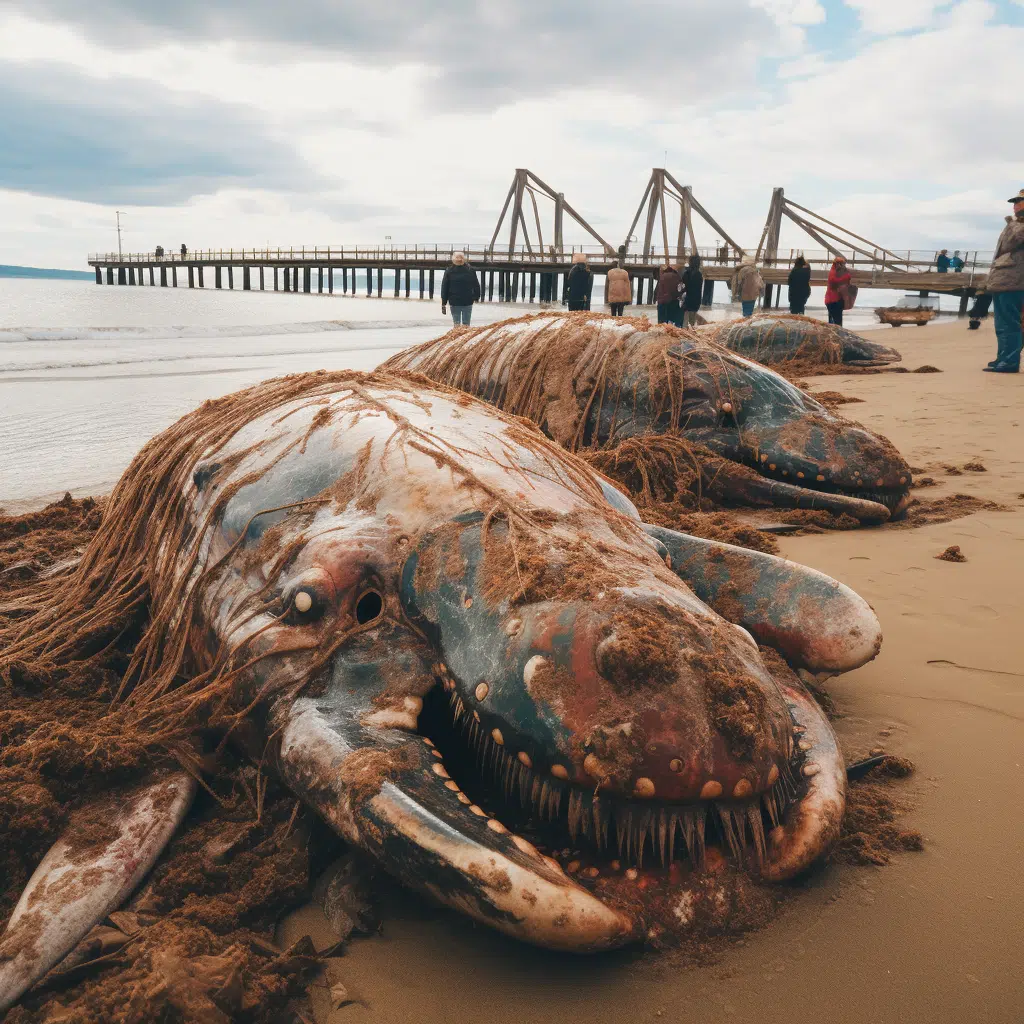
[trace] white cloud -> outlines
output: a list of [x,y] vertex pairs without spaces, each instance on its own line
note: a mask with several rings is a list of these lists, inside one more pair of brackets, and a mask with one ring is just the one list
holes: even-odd
[[844,0],[845,4],[858,12],[862,26],[866,31],[877,34],[887,34],[921,28],[930,25],[939,9],[948,6],[948,0]]

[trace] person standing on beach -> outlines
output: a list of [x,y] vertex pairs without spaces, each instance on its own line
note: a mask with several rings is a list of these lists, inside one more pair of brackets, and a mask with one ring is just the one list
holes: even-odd
[[764,282],[756,267],[754,257],[744,256],[730,283],[733,301],[739,300],[742,305],[742,317],[752,317],[756,302],[764,290]]
[[628,272],[624,268],[623,261],[619,260],[615,266],[609,270],[606,276],[606,300],[610,306],[612,316],[618,317],[623,315],[624,306],[632,302],[632,288]]
[[940,252],[936,260],[937,273],[948,273],[951,261],[948,255],[948,250],[943,248]]
[[569,311],[582,311],[589,310],[593,283],[593,274],[588,265],[586,255],[582,252],[577,252],[572,255],[572,267],[567,277],[566,284],[566,298]]
[[660,271],[658,279],[655,298],[658,312],[658,323],[671,323],[677,326],[681,326],[681,312],[679,300],[680,277],[677,271],[667,263]]
[[788,296],[790,313],[796,315],[803,315],[811,292],[811,269],[804,256],[800,255],[796,259],[788,277]]
[[683,326],[695,326],[702,299],[703,283],[703,277],[700,258],[696,253],[689,257],[688,266],[681,276],[681,283],[683,290],[682,308],[683,312]]
[[1024,188],[1008,200],[1013,206],[1013,214],[998,239],[986,285],[986,291],[992,295],[998,349],[996,359],[983,369],[988,372],[1005,373],[1019,373],[1022,345],[1022,317],[1024,313]]
[[470,324],[473,303],[481,298],[480,284],[475,273],[467,264],[465,255],[459,251],[452,255],[452,265],[445,271],[441,285],[441,311],[443,315],[450,304],[454,326]]
[[825,296],[825,302],[829,318],[827,322],[841,326],[843,322],[844,298],[843,291],[851,284],[852,276],[846,267],[846,258],[838,254],[834,260],[828,275],[828,284]]

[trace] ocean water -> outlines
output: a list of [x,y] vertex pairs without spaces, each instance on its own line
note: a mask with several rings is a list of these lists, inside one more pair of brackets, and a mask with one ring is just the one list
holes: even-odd
[[[107,493],[143,443],[203,401],[276,375],[319,369],[371,369],[396,351],[444,333],[452,322],[440,313],[439,301],[235,290],[101,286],[80,281],[0,279],[0,506],[11,512],[37,506],[70,490],[75,495]],[[481,303],[474,308],[473,323],[487,323],[541,309],[540,305]],[[848,323],[855,329],[878,327],[870,313],[857,310]],[[738,307],[725,305],[704,313],[710,320],[738,316]]]

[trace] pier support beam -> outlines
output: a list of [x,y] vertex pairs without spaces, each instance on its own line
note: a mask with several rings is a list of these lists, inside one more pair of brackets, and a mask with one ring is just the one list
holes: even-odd
[[421,268],[418,273],[419,281],[419,297],[421,301],[424,298],[425,286],[425,277],[424,270]]
[[493,301],[494,287],[494,271],[489,271],[488,274],[487,301]]
[[318,280],[318,294],[323,294],[324,275],[322,266],[317,268]]
[[222,289],[222,268],[219,264],[215,268],[215,289]]
[[333,296],[334,286],[335,271],[333,267],[328,267],[328,293]]
[[[434,299],[434,288],[435,280],[434,276],[435,270],[431,268],[428,274],[428,290],[430,300]],[[482,271],[481,273],[481,295],[482,293]]]
[[529,300],[532,304],[535,300],[536,294],[536,276],[535,272],[530,272],[529,278],[530,280],[530,295]]
[[134,266],[128,266],[128,286],[135,286],[135,270]]
[[177,288],[178,284],[177,275],[177,267],[172,265],[172,287]]
[[378,277],[377,282],[377,296],[378,298],[382,297],[383,289],[383,267],[378,267],[377,272]]
[[198,271],[198,284],[199,288],[205,288],[204,279],[204,267],[200,264],[197,269]]
[[247,291],[251,290],[250,267],[246,264],[243,268],[243,290]]
[[400,270],[396,267],[394,271],[393,292],[393,297],[397,299],[400,295]]
[[102,284],[102,276],[101,269],[98,265],[94,267],[95,273],[95,282],[98,286]]
[[195,284],[194,275],[194,269],[192,265],[188,265],[188,285],[190,289],[194,288]]
[[265,291],[265,268],[261,265],[259,268],[259,291]]
[[410,268],[406,267],[405,270],[405,297],[408,298],[410,297],[410,276],[411,272]]
[[163,289],[167,287],[167,272],[165,266],[161,266],[160,271],[160,285]]
[[307,266],[303,268],[303,291],[308,294],[311,290],[311,268]]
[[150,265],[149,270],[149,283],[151,287],[155,286],[154,271],[154,267]]
[[229,290],[233,290],[233,266],[229,265],[227,268],[228,276],[228,286]]
[[960,296],[960,301],[958,315],[960,318],[967,316],[969,302],[971,296],[965,289]]
[[366,293],[369,298],[372,294],[372,268],[366,267]]

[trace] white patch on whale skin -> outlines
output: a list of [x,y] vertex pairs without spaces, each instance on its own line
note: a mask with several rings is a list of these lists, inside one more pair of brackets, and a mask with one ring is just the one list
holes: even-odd
[[423,706],[423,701],[421,697],[405,696],[391,702],[389,706],[379,708],[361,719],[361,725],[385,729],[390,728],[397,728],[407,731],[414,732],[418,725],[418,719]]

